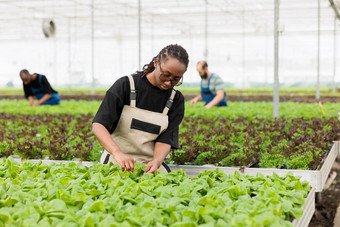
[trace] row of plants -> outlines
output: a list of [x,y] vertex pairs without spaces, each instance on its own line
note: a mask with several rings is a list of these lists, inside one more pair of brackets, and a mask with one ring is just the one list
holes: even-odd
[[[336,117],[304,119],[303,118],[287,119],[281,118],[274,120],[258,118],[250,119],[245,117],[208,119],[203,117],[194,117],[186,116],[180,126],[179,140],[181,149],[170,151],[171,159],[168,161],[177,164],[192,164],[196,165],[213,164],[224,166],[248,166],[268,168],[316,169],[330,149],[334,141],[340,139],[340,124]],[[1,113],[0,118],[0,156],[5,157],[16,155],[29,159],[38,159],[47,158],[57,160],[70,160],[77,158],[81,160],[98,161],[102,148],[92,133],[91,126],[93,115],[52,114],[37,115],[9,114]]]
[[[316,99],[315,95],[303,95],[305,96],[299,95],[300,96],[292,95],[280,95],[280,102],[288,102],[311,103],[315,103],[319,102],[319,101],[323,103],[327,102],[334,103],[339,102],[340,96],[331,96],[329,95],[325,96],[321,96],[320,99]],[[238,102],[273,102],[273,96],[268,94],[261,95],[257,94],[258,95],[239,94],[227,93],[227,101]],[[99,100],[103,100],[104,95],[100,95],[96,94],[97,95],[59,95],[61,100],[84,100],[88,101]],[[13,100],[20,100],[26,98],[22,95],[1,95],[0,99]],[[190,93],[184,95],[185,100],[188,101],[194,98],[198,94],[194,93]]]
[[318,168],[329,151],[335,140],[339,140],[340,136],[340,125],[338,119],[334,117],[328,119],[314,118],[308,120],[301,118],[297,118],[290,120],[282,118],[274,120],[256,118],[250,119],[244,117],[240,117],[232,119],[228,118],[210,119],[199,117],[185,117],[180,128],[180,139],[181,145],[180,149],[171,151],[171,162],[177,164],[192,164],[197,165],[210,164],[214,164],[222,166],[239,166],[269,168],[302,169],[309,169],[313,170]]
[[[203,103],[201,102],[191,108],[189,101],[185,103],[185,116],[200,116],[208,118],[216,118],[220,117],[225,118],[234,118],[240,116],[251,118],[256,118],[254,117],[272,119],[273,117],[273,105],[269,102],[228,102],[228,108],[213,108],[209,109],[203,108]],[[55,106],[45,106],[31,107],[26,100],[0,100],[0,112],[15,114],[15,113],[36,114],[60,114],[64,113],[75,114],[90,114],[94,115],[97,111],[100,105],[101,101],[87,101],[65,100],[61,102],[61,105]],[[286,102],[284,103],[280,103],[280,115],[288,119],[299,117],[308,118],[325,116],[326,118],[330,117],[337,116],[340,109],[340,102],[336,103],[323,103],[324,115],[318,103],[302,103]]]
[[[229,95],[234,96],[269,96],[273,97],[273,90],[271,89],[265,90],[243,89],[245,90],[238,89],[224,88],[225,92]],[[314,96],[315,98],[316,92],[315,90],[286,90],[280,89],[279,94],[281,96],[289,97],[298,96],[305,97],[310,96]],[[188,95],[198,95],[200,92],[200,88],[189,89],[187,88],[181,89],[183,88],[179,88],[179,89],[185,96]],[[337,92],[332,92],[332,89],[324,90],[320,91],[320,96],[330,96],[339,97],[340,95],[340,88],[335,91]]]
[[[238,88],[226,87],[225,90],[228,94],[235,95],[273,95],[273,88],[271,85],[270,87],[260,88],[262,87],[250,88]],[[316,87],[309,87],[304,88],[300,87],[281,87],[279,91],[280,95],[295,96],[301,96],[310,95],[312,96],[316,94]],[[78,88],[72,87],[74,88],[56,88],[60,95],[93,95],[92,88]],[[12,95],[23,96],[23,88],[0,88],[0,96],[8,96]],[[183,85],[177,88],[185,95],[199,94],[200,90],[200,87],[191,87]],[[320,92],[321,96],[340,96],[340,88],[337,88],[334,94],[331,87],[321,87]],[[108,88],[95,88],[95,95],[104,95]]]
[[[298,96],[280,95],[279,99],[281,103],[282,102],[288,102],[309,103],[316,103],[320,102],[324,103],[328,102],[331,103],[335,103],[340,102],[340,96],[323,96],[319,98],[321,99],[316,99],[315,95],[313,96]],[[229,94],[228,92],[226,99],[230,102],[273,102],[273,96],[271,95],[237,95]],[[188,101],[194,98],[196,96],[194,95],[185,95],[184,98]]]
[[[55,89],[57,90],[59,94],[64,95],[91,95],[92,93],[92,88],[88,88],[72,87],[56,87]],[[22,97],[24,93],[23,88],[0,88],[0,96],[5,95],[22,95]],[[103,88],[105,87],[101,88],[95,88],[94,90],[95,94],[104,95],[106,91],[107,91],[109,87]]]
[[12,114],[0,113],[0,156],[5,157],[16,155],[26,159],[42,159],[47,158],[53,160],[71,160],[75,158],[81,160],[98,161],[100,157],[101,146],[93,134],[91,123],[94,115],[88,114],[87,115],[81,114],[76,115],[68,114],[54,114],[36,115]]
[[[202,117],[211,119],[218,118],[236,118],[240,116],[246,117],[252,119],[256,118],[273,119],[273,104],[269,102],[228,102],[228,108],[212,108],[208,109],[203,107],[203,102],[198,103],[193,107],[191,107],[189,102],[186,102],[185,107],[185,116],[191,116]],[[280,103],[279,110],[280,116],[286,119],[292,119],[300,117],[306,119],[310,119],[314,117],[323,117],[327,118],[332,117],[337,117],[339,116],[338,112],[340,111],[340,102],[336,103],[324,103],[323,106],[324,114],[318,103],[304,103],[286,102],[284,103]]]
[[[97,100],[103,100],[104,96],[104,94],[102,95],[94,94],[96,95],[83,95],[79,94],[77,95],[59,95],[59,96],[62,101],[67,100],[84,100],[88,101]],[[22,95],[1,95],[0,97],[0,101],[1,99],[12,100],[19,100],[24,99],[26,98]]]
[[226,175],[219,169],[212,171],[204,171],[195,178],[188,178],[183,170],[175,171],[168,174],[157,172],[153,175],[144,173],[145,169],[144,165],[136,165],[134,172],[121,171],[118,165],[95,165],[88,167],[73,163],[48,165],[41,163],[26,162],[19,164],[11,159],[0,159],[0,226],[174,226],[293,226],[292,219],[301,217],[303,213],[302,206],[305,202],[310,186],[307,182],[301,182],[291,174],[281,177],[275,174],[266,177],[260,174],[253,176],[242,175],[237,172],[233,175]]
[[78,100],[80,101],[73,100],[61,101],[61,105],[49,106],[44,105],[38,106],[29,106],[27,100],[0,100],[0,113],[21,114],[21,113],[30,114],[65,114],[63,113],[70,114],[90,114],[94,115],[97,111],[102,101],[92,101]]
[[[268,86],[266,87],[249,87],[245,88],[229,87],[225,87],[225,89],[234,92],[273,92],[273,86]],[[298,92],[305,93],[316,92],[316,87],[301,87],[295,86],[297,87],[281,87],[279,88],[280,92]],[[179,90],[184,91],[200,91],[200,86],[185,86],[185,82],[183,85],[179,87]],[[332,92],[332,87],[321,87],[319,92]],[[338,88],[337,86],[336,91],[336,92],[340,92],[339,86]]]

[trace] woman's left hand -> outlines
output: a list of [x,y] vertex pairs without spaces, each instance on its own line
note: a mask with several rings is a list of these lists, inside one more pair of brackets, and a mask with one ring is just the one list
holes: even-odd
[[146,173],[150,173],[154,174],[155,171],[160,167],[161,163],[157,162],[159,161],[153,160],[149,162],[146,166],[145,174]]
[[154,155],[153,160],[149,162],[146,166],[146,170],[145,173],[150,173],[154,174],[155,171],[159,168],[166,157],[169,154],[171,146],[168,144],[167,144],[160,142],[156,142],[155,144]]

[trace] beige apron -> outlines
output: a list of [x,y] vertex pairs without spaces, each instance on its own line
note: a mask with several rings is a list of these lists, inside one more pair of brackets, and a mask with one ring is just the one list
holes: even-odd
[[[177,90],[173,89],[171,94],[162,113],[154,112],[142,109],[136,107],[136,92],[133,78],[132,75],[128,76],[130,84],[130,106],[124,104],[120,119],[115,130],[111,135],[116,144],[118,145],[122,152],[133,157],[135,162],[146,164],[153,160],[155,141],[158,136],[168,128],[168,116],[167,114],[172,104]],[[112,156],[105,149],[101,157],[100,163],[105,164],[109,162],[117,163]],[[166,172],[168,167],[163,163],[158,170]]]

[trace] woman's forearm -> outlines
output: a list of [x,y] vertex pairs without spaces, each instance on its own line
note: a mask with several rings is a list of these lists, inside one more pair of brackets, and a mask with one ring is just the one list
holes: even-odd
[[102,124],[94,122],[92,130],[93,132],[104,149],[112,155],[115,160],[120,166],[122,170],[133,171],[134,169],[134,159],[129,155],[123,153],[113,139],[110,134],[107,130]]
[[114,156],[118,153],[121,153],[120,149],[116,143],[114,141],[110,134],[107,130],[102,124],[94,122],[92,126],[92,131],[95,136],[104,149]]
[[167,156],[169,154],[171,147],[169,144],[162,143],[160,142],[156,142],[155,144],[154,155],[153,160],[160,164],[159,165],[158,167],[160,166]]

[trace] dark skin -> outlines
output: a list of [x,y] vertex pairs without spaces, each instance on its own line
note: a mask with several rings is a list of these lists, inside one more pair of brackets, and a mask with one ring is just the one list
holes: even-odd
[[[46,94],[39,100],[35,101],[36,97],[34,96],[29,96],[28,98],[30,107],[31,106],[38,106],[42,104],[51,98],[52,95],[50,94]],[[32,81],[36,80],[38,75],[36,74],[22,73],[20,76],[22,80],[25,85],[29,85]]]
[[[171,88],[179,81],[180,81],[183,75],[186,70],[186,67],[184,63],[182,63],[175,58],[168,57],[167,61],[162,61],[161,59],[161,65],[157,58],[155,59],[154,64],[155,70],[147,75],[147,77],[151,84],[163,90],[166,90]],[[160,73],[164,75],[161,77]]]
[[[154,62],[155,70],[152,72],[146,75],[147,78],[152,85],[159,88],[163,90],[167,90],[172,88],[182,77],[186,70],[186,67],[184,63],[179,62],[176,58],[169,57],[166,61],[161,61],[161,70],[160,68],[158,58]],[[98,140],[105,150],[112,154],[115,160],[120,166],[122,170],[133,171],[134,169],[134,159],[129,155],[123,153],[119,147],[115,142],[105,127],[99,123],[94,122],[93,125],[92,130],[94,134]],[[155,144],[153,160],[146,164],[146,173],[153,173],[159,168],[166,157],[169,154],[171,146],[169,144],[157,142]],[[161,77],[161,73],[163,74]]]

